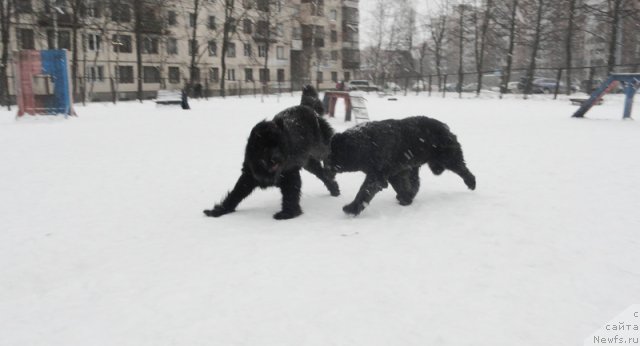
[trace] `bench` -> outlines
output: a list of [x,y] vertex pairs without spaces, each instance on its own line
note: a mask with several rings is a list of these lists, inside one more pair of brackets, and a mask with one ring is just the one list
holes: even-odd
[[182,92],[179,90],[157,90],[156,104],[161,105],[182,105]]
[[[572,105],[578,105],[580,106],[587,101],[589,100],[585,98],[570,98]],[[599,99],[595,104],[597,105],[601,105],[603,103],[603,99]]]

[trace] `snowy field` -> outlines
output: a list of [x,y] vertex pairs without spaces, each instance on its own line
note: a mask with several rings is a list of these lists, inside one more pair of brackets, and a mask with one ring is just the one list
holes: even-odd
[[[412,206],[400,207],[391,188],[379,193],[360,217],[347,217],[340,208],[352,200],[364,177],[360,172],[338,175],[342,196],[332,198],[318,179],[303,172],[302,216],[285,222],[271,219],[280,206],[280,193],[275,189],[254,192],[234,213],[218,219],[205,217],[201,212],[222,198],[239,176],[246,139],[253,124],[297,103],[300,95],[278,97],[191,101],[192,111],[156,107],[153,102],[77,105],[78,118],[28,118],[15,121],[14,112],[0,110],[0,346],[154,346],[239,345],[256,346],[399,345],[582,345],[583,339],[631,305],[640,302],[640,123],[622,120],[622,98],[610,97],[583,120],[569,118],[575,109],[565,98],[554,102],[545,96],[528,100],[514,99],[399,96],[398,102],[367,95],[370,117],[375,120],[422,114],[447,122],[462,144],[469,168],[477,176],[478,190],[469,192],[459,177],[449,172],[437,178],[426,168],[421,171],[422,187]],[[338,132],[352,126],[341,116],[330,120]],[[638,104],[633,118],[640,119]]]

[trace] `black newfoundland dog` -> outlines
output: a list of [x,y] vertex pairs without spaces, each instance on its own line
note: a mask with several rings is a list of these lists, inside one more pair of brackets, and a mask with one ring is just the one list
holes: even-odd
[[390,184],[397,193],[396,197],[401,205],[410,205],[420,188],[419,169],[426,162],[434,174],[439,175],[446,169],[450,170],[462,177],[468,188],[474,190],[476,186],[475,176],[466,168],[461,147],[455,135],[451,133],[447,125],[437,120],[422,116],[415,116],[399,120],[387,120],[364,123],[333,136],[331,143],[331,152],[327,163],[329,168],[335,172],[348,172],[361,171],[366,174],[366,178],[353,202],[343,207],[345,213],[357,215],[367,206],[375,195]]
[[279,113],[270,121],[262,121],[253,128],[248,139],[241,175],[234,187],[222,202],[215,205],[213,209],[203,211],[208,216],[217,217],[233,212],[239,203],[257,187],[264,188],[275,186],[280,188],[282,195],[282,210],[274,215],[274,219],[290,219],[302,214],[299,202],[301,186],[300,169],[304,168],[319,178],[325,185],[332,196],[337,196],[341,193],[335,179],[335,173],[323,167],[321,162],[326,159],[329,153],[330,139],[334,132],[330,125],[313,110],[318,104],[317,93],[313,87],[307,85],[303,91],[301,105],[289,108]]

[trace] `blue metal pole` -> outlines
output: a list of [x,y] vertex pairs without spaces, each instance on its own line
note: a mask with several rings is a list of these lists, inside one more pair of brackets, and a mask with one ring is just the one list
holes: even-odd
[[623,119],[630,119],[633,106],[633,101],[636,91],[636,89],[634,85],[631,81],[627,81],[625,87],[625,95],[626,95],[624,111]]

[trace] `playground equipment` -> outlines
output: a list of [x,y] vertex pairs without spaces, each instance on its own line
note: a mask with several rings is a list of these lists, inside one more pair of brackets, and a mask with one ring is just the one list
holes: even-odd
[[57,115],[55,114],[76,115],[73,106],[67,51],[63,50],[23,50],[15,53],[16,86],[18,110],[17,116],[21,118],[25,113],[30,115],[42,114]]
[[574,113],[572,117],[581,118],[595,105],[600,103],[603,96],[608,92],[616,87],[620,83],[624,84],[625,101],[625,105],[623,113],[623,119],[627,119],[631,118],[631,113],[633,105],[633,99],[637,90],[640,86],[640,73],[615,73],[610,75],[608,79],[604,82],[591,94],[590,98],[584,101],[578,110]]
[[328,114],[331,118],[335,116],[335,107],[338,99],[344,99],[346,111],[345,117],[345,121],[351,121],[352,115],[353,113],[356,123],[363,121],[368,121],[369,119],[364,97],[356,94],[350,94],[349,92],[339,91],[326,91],[324,95],[323,103]]

